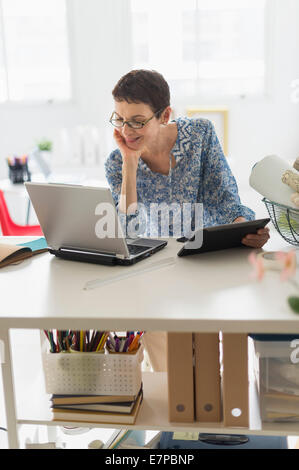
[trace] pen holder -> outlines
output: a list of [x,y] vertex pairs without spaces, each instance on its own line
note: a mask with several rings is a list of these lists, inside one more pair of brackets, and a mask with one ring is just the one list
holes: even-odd
[[137,354],[139,350],[141,347],[141,346],[139,343],[138,349],[133,351],[117,352],[109,349],[108,347],[106,348],[109,355],[111,354],[114,355],[132,355]]
[[[96,351],[91,352],[94,354],[105,354],[105,348],[100,349],[102,350]],[[72,348],[70,348],[69,352],[72,353],[78,354],[79,353],[83,353],[83,351],[79,351]],[[84,354],[91,354],[88,352],[84,352]]]
[[25,164],[21,164],[9,165],[9,178],[12,183],[15,184],[23,183],[31,180],[31,175],[28,169],[28,166],[26,162]]
[[75,351],[72,353],[65,352],[57,353],[52,353],[46,352],[42,353],[46,390],[47,394],[96,395],[136,395],[139,391],[141,386],[142,380],[141,366],[143,358],[143,347],[140,347],[135,354],[109,354],[94,352],[83,352]]

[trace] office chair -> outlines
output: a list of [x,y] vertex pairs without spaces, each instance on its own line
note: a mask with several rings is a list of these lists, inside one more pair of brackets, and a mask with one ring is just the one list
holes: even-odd
[[36,236],[43,235],[40,225],[19,225],[13,222],[10,216],[6,202],[4,196],[3,191],[0,190],[0,225],[3,236]]

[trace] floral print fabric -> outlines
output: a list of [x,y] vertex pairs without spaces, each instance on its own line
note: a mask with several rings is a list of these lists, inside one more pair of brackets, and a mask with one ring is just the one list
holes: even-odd
[[[190,223],[193,230],[196,226],[195,222],[196,216],[195,203],[202,203],[203,227],[230,223],[241,215],[248,220],[255,220],[255,213],[250,209],[242,205],[239,197],[237,184],[224,155],[213,125],[209,120],[201,119],[180,118],[173,121],[177,126],[178,133],[176,142],[170,154],[175,158],[176,164],[174,168],[170,168],[168,175],[160,174],[152,171],[140,157],[137,172],[137,189],[138,207],[143,207],[132,216],[125,218],[124,214],[120,214],[124,228],[134,217],[134,223],[139,225],[139,234],[150,236],[160,236],[159,230],[167,229],[170,236],[179,235],[174,233],[175,210],[182,209],[184,204],[190,208],[189,213]],[[122,178],[122,156],[118,149],[110,154],[105,163],[105,173],[117,208],[121,190]],[[160,215],[156,217],[150,217],[150,208],[153,203],[157,205],[165,204],[174,208],[173,213],[173,218],[168,219]],[[183,220],[181,226],[183,234]]]

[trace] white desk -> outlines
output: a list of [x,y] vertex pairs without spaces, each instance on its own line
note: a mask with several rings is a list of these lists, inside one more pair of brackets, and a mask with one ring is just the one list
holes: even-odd
[[[250,279],[251,267],[248,261],[249,248],[233,249],[181,258],[175,256],[182,245],[171,239],[167,247],[152,257],[130,267],[117,266],[113,267],[65,261],[46,253],[25,261],[18,266],[11,266],[1,269],[0,274],[1,289],[0,320],[2,326],[21,328],[95,328],[100,322],[103,328],[137,330],[193,331],[260,332],[284,333],[299,330],[299,316],[294,314],[284,299],[295,290],[289,283],[282,283],[276,272],[268,272],[261,284]],[[109,277],[113,274],[117,275],[126,270],[135,269],[172,256],[175,257],[175,265],[120,281],[103,287],[88,291],[83,290],[85,283],[91,280]],[[279,248],[287,250],[292,247],[276,236],[265,245],[265,249]],[[18,286],[18,295],[13,295],[14,286]]]
[[[260,283],[250,279],[251,267],[247,259],[250,249],[244,248],[198,255],[193,257],[177,258],[176,254],[181,245],[171,239],[167,247],[152,257],[137,264],[133,267],[110,267],[60,260],[47,253],[39,255],[16,266],[9,266],[0,270],[1,301],[0,306],[0,337],[5,343],[5,361],[3,368],[10,446],[18,447],[17,424],[24,423],[52,424],[48,410],[34,387],[34,406],[27,405],[16,413],[11,366],[9,330],[13,328],[52,329],[93,329],[100,328],[120,331],[127,330],[233,332],[299,333],[299,316],[292,312],[286,301],[287,296],[295,292],[291,284],[281,282],[277,272],[267,272],[264,280]],[[220,432],[239,433],[239,428],[225,428],[198,423],[187,425],[169,423],[167,419],[167,401],[165,391],[165,377],[154,374],[153,379],[145,378],[145,399],[144,408],[137,420],[136,427],[147,429],[196,429],[202,432]],[[122,280],[109,285],[88,291],[82,290],[87,281],[118,274],[124,270],[136,269],[169,256],[175,256],[175,265]],[[299,435],[299,425],[294,423],[281,424],[276,423],[259,428],[254,424],[246,433]],[[291,247],[275,234],[264,248],[268,250],[279,249],[288,251]],[[158,423],[154,422],[152,408],[159,411],[154,416],[161,416]],[[156,389],[162,390],[161,401],[157,396]]]

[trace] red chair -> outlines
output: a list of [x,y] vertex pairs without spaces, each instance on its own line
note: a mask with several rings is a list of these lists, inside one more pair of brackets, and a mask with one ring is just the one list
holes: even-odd
[[6,202],[4,196],[3,191],[0,190],[0,224],[3,236],[36,236],[43,235],[40,225],[19,225],[13,222],[10,216]]

